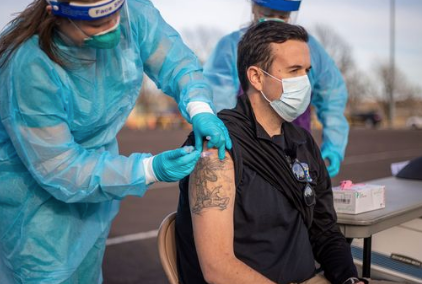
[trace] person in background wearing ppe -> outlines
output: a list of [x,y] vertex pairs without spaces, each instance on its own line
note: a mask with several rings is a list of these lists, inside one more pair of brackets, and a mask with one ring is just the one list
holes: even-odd
[[[312,86],[312,104],[315,108],[319,120],[323,126],[321,151],[323,159],[328,163],[327,169],[332,178],[339,173],[341,161],[343,161],[348,139],[349,126],[344,114],[348,96],[346,86],[341,74],[334,62],[314,37],[310,36],[308,44],[310,48],[312,67],[308,75]],[[204,66],[204,74],[213,89],[215,106],[218,111],[235,107],[237,100],[237,95],[242,92],[238,77],[238,71],[236,66],[237,56],[237,45],[240,39],[247,29],[241,29],[222,38],[218,43],[212,54]],[[294,23],[302,0],[252,0],[252,10],[254,22],[269,20],[280,20],[290,23]],[[293,122],[309,131],[311,116],[309,107],[304,114]]]
[[[118,212],[120,200],[128,195],[143,196],[151,183],[159,181],[170,182],[177,181],[191,172],[199,158],[204,137],[208,140],[208,146],[218,148],[221,160],[231,144],[226,128],[213,112],[211,90],[203,78],[202,69],[196,57],[183,43],[178,33],[165,22],[149,0],[65,1],[35,0],[9,24],[0,37],[0,262],[0,280],[1,284],[16,283],[102,283],[101,265],[107,236],[113,219]],[[193,124],[197,148],[186,147],[155,155],[136,153],[129,157],[119,156],[116,136],[135,104],[141,88],[144,71],[164,92],[175,99],[183,116]]]

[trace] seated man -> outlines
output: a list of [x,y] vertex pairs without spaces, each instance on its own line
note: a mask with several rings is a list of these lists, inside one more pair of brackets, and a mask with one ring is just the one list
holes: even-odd
[[[176,221],[177,259],[180,282],[184,284],[219,283],[225,284],[294,283],[364,283],[358,279],[349,246],[336,223],[330,179],[316,143],[308,132],[290,122],[304,112],[309,104],[311,90],[307,74],[311,67],[307,32],[301,27],[274,21],[267,21],[251,27],[241,40],[238,47],[238,66],[240,82],[246,94],[238,98],[237,108],[221,111],[219,115],[229,131],[233,142],[233,148],[223,161],[218,160],[218,153],[211,148],[204,152],[193,173],[180,182],[180,198]],[[321,264],[325,277],[315,274],[315,259]],[[186,143],[192,145],[195,138],[191,135]]]

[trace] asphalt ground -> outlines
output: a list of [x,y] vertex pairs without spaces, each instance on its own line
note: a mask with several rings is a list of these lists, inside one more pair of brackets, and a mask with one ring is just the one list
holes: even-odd
[[[158,227],[166,215],[176,210],[178,199],[178,191],[177,184],[157,183],[141,198],[129,197],[122,201],[121,211],[113,223],[104,258],[103,268],[104,284],[164,284],[168,283],[159,261],[156,236]],[[338,185],[342,180],[349,179],[356,183],[383,177],[391,176],[390,164],[422,156],[422,131],[406,130],[389,130],[351,129],[349,137],[349,142],[345,158],[339,175],[332,180],[333,185]],[[174,130],[134,131],[127,129],[123,129],[118,136],[121,154],[126,155],[136,152],[148,152],[156,154],[166,150],[177,148],[184,142],[189,130]],[[317,131],[312,133],[319,144],[321,132]]]

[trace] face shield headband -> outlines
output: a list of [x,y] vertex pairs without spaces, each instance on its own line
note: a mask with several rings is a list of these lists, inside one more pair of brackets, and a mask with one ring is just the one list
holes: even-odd
[[125,0],[105,0],[94,3],[68,2],[60,2],[52,0],[46,0],[52,7],[52,11],[53,15],[68,18],[74,20],[84,20],[88,21],[97,20],[102,18],[107,17],[117,12],[124,6]]
[[299,10],[301,2],[301,0],[253,0],[254,3],[260,6],[261,6],[275,10],[282,11],[290,12],[297,11]]

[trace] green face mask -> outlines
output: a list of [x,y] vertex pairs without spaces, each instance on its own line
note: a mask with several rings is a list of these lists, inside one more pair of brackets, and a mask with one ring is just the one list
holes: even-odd
[[94,35],[84,40],[84,45],[90,47],[98,49],[110,49],[114,48],[119,44],[121,35],[121,32],[119,24],[118,24],[110,30],[101,33],[96,35]]
[[70,23],[75,27],[82,33],[88,37],[84,39],[84,46],[85,46],[97,49],[110,49],[114,48],[119,44],[121,35],[120,25],[120,21],[117,21],[115,25],[112,27],[95,35],[90,36],[85,33],[79,26],[69,19]]

